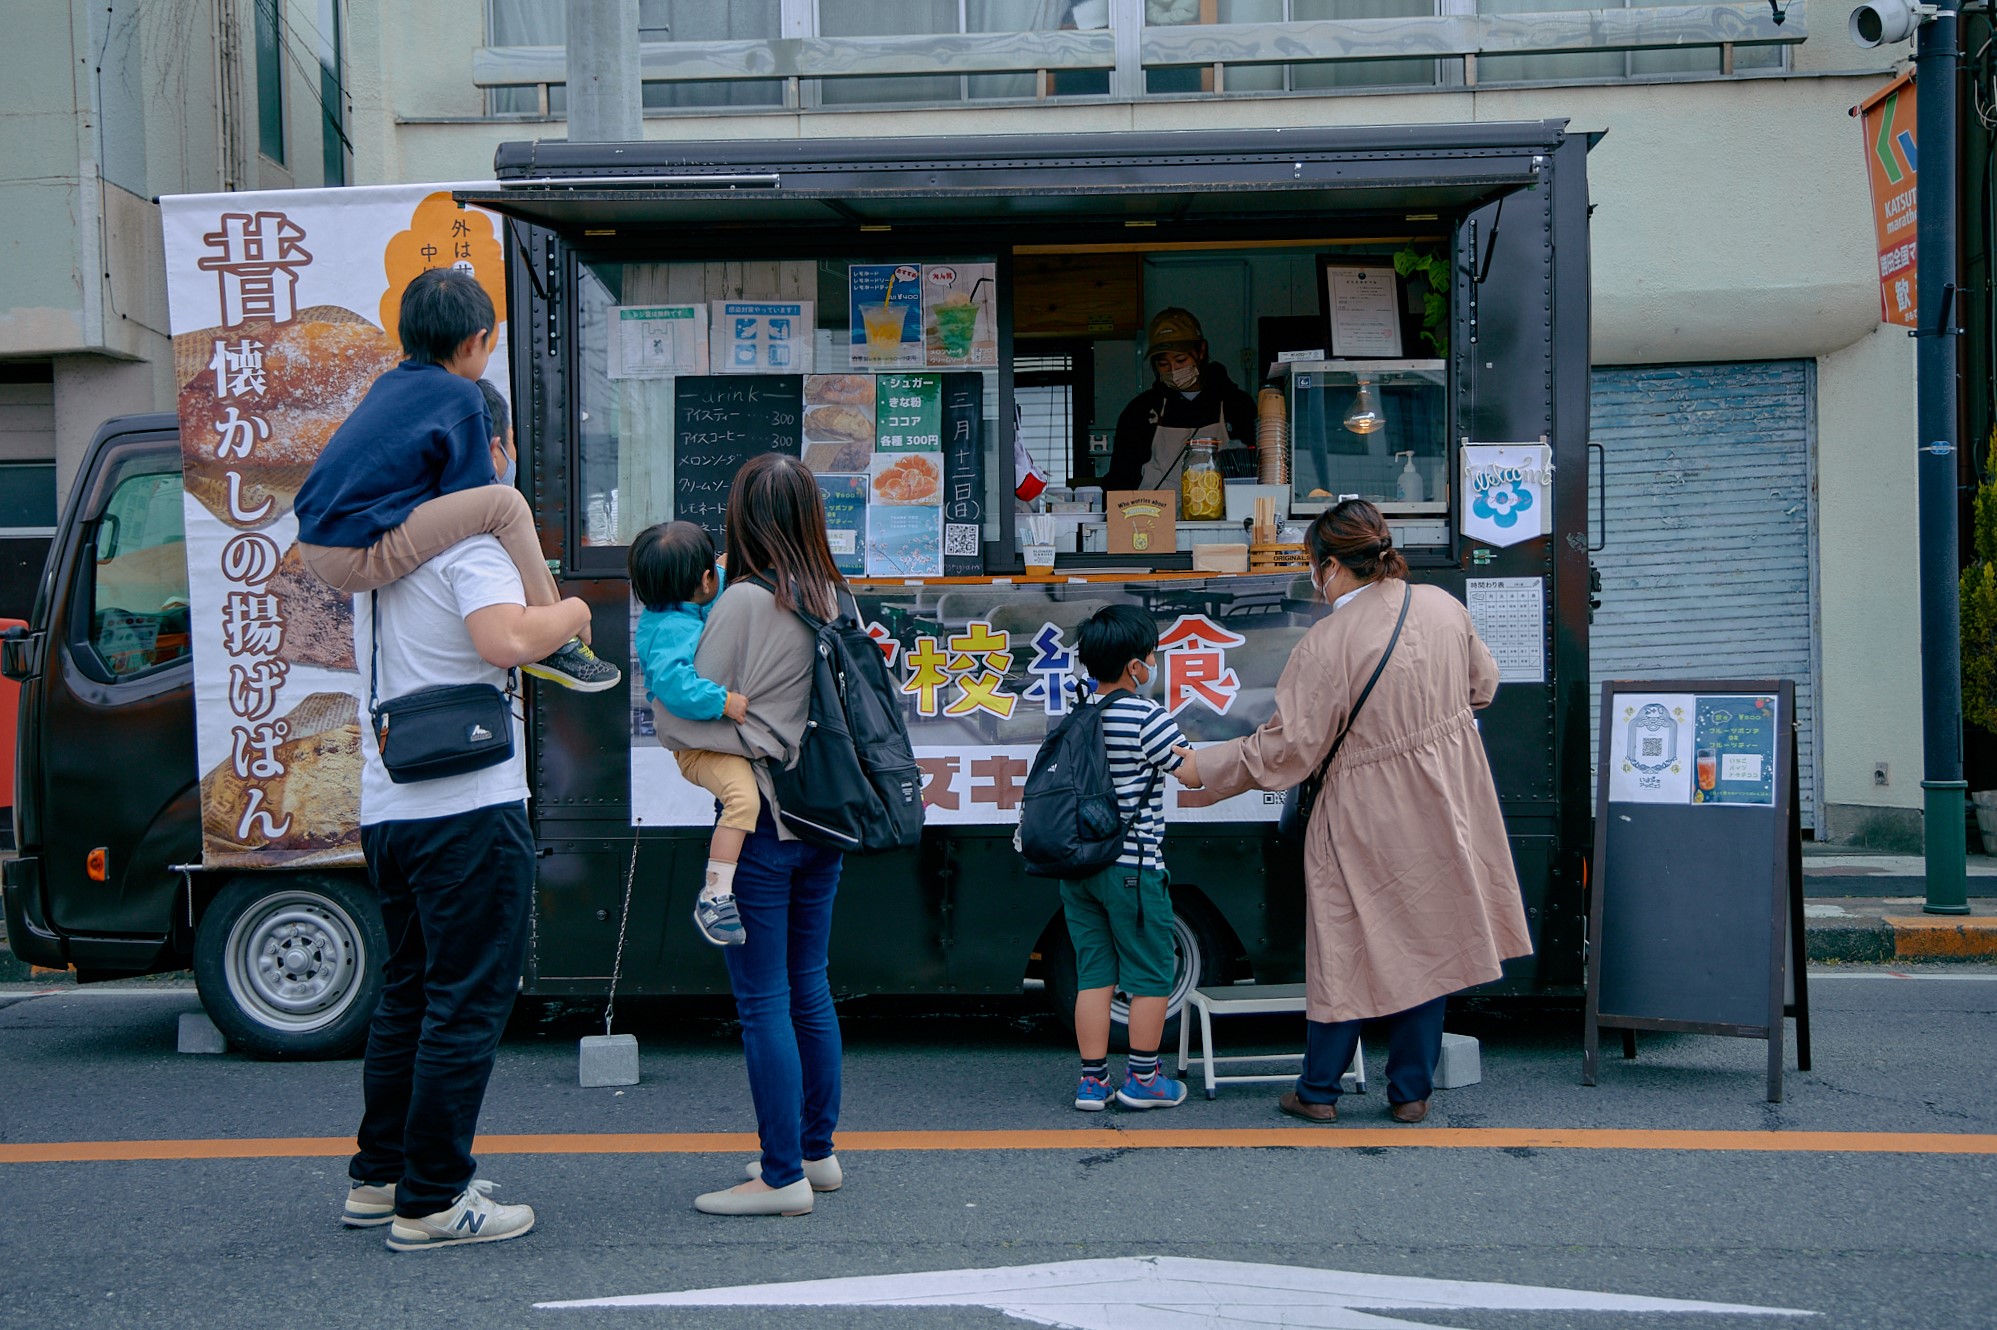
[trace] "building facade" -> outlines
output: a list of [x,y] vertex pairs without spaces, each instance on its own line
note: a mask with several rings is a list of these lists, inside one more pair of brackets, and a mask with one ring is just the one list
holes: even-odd
[[[1663,8],[1579,0],[940,0],[637,0],[647,139],[810,138],[1502,121],[1559,117],[1602,138],[1592,153],[1594,438],[1603,448],[1595,670],[1603,676],[1794,676],[1801,698],[1806,817],[1821,837],[1918,845],[1921,770],[1911,342],[1882,323],[1862,145],[1849,109],[1886,80],[1906,49],[1859,50],[1844,36],[1849,3],[1741,3]],[[564,5],[557,0],[198,0],[90,8],[77,1],[35,27],[33,78],[0,82],[0,106],[45,130],[44,157],[15,162],[0,187],[31,201],[37,223],[16,232],[0,295],[0,374],[45,363],[52,417],[39,446],[60,462],[103,414],[172,402],[151,195],[178,190],[483,178],[501,141],[565,137]],[[1250,264],[1194,269],[1159,259],[1138,273],[1140,315],[1196,294],[1218,350],[1246,360],[1257,282],[1284,280]],[[1141,364],[1133,331],[1120,327],[1088,344],[1102,401],[1135,388]],[[31,60],[18,41],[0,63]]]

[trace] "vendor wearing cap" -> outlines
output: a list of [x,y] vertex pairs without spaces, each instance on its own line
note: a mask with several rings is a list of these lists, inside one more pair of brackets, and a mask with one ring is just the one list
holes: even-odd
[[[1134,398],[1119,415],[1110,468],[1102,483],[1106,490],[1176,488],[1194,437],[1209,437],[1222,441],[1225,455],[1228,438],[1247,448],[1255,437],[1256,411],[1252,397],[1233,383],[1224,366],[1211,358],[1198,319],[1182,308],[1165,308],[1152,318],[1147,335],[1147,357],[1157,381]],[[1223,461],[1222,472],[1232,474],[1234,470]]]

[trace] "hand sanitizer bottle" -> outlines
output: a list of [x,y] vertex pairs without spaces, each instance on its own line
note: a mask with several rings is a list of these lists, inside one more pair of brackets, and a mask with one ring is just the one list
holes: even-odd
[[1407,459],[1403,470],[1398,477],[1396,485],[1396,497],[1399,502],[1408,503],[1418,503],[1424,501],[1424,484],[1421,476],[1414,467],[1413,462],[1414,452],[1408,451],[1394,454]]

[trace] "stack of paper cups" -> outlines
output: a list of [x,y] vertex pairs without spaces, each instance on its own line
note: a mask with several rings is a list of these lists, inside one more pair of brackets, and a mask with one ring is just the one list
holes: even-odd
[[1258,395],[1257,414],[1258,481],[1263,484],[1279,485],[1288,483],[1288,427],[1285,396],[1281,388],[1263,388]]

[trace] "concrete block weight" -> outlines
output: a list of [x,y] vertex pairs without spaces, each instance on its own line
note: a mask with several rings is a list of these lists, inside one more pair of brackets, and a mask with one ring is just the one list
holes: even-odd
[[205,1012],[188,1012],[179,1016],[177,1050],[183,1054],[222,1054],[228,1051],[227,1039]]
[[1442,1050],[1433,1078],[1435,1089],[1454,1089],[1478,1084],[1481,1080],[1481,1058],[1479,1041],[1474,1037],[1445,1033],[1442,1038]]
[[639,1083],[639,1051],[635,1036],[629,1033],[581,1037],[579,1051],[579,1079],[582,1089],[634,1085]]

